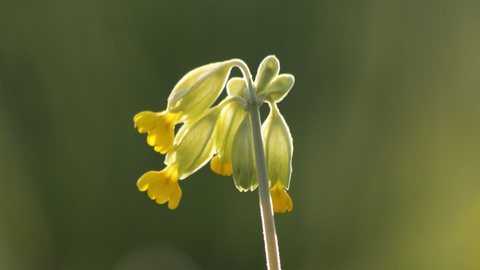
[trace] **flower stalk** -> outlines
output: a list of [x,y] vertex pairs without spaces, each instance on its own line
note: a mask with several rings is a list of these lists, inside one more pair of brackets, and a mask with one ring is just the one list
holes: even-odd
[[261,120],[259,111],[259,107],[264,102],[258,98],[256,94],[248,67],[242,62],[238,67],[241,69],[246,81],[248,92],[245,94],[246,98],[247,106],[246,110],[249,112],[252,125],[252,131],[254,147],[254,152],[257,171],[260,209],[267,265],[268,270],[280,270],[281,268],[280,257],[274,219],[274,215],[270,193],[266,161],[261,126]]
[[276,232],[271,198],[270,194],[268,178],[265,155],[261,131],[260,117],[258,107],[250,105],[249,108],[250,117],[251,117],[255,157],[257,169],[259,195],[261,215],[267,263],[268,270],[281,270],[281,265]]

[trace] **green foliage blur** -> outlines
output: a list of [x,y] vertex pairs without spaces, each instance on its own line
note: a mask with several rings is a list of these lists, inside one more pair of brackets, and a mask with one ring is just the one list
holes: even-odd
[[257,192],[239,193],[231,177],[216,176],[207,166],[179,183],[184,193],[178,209],[173,211],[152,201],[135,187],[137,179],[146,171],[163,169],[163,157],[146,144],[146,134],[140,134],[133,128],[133,115],[144,110],[161,111],[165,109],[168,95],[178,80],[189,71],[204,64],[235,58],[245,60],[254,75],[261,60],[272,53],[280,59],[281,73],[292,73],[296,79],[294,87],[279,107],[290,127],[294,141],[293,172],[290,193],[294,205],[293,212],[275,215],[283,269],[353,269],[480,269],[480,1],[354,1],[201,1],[125,0],[41,1],[7,0],[0,2],[0,270],[45,269],[174,269],[266,269]]

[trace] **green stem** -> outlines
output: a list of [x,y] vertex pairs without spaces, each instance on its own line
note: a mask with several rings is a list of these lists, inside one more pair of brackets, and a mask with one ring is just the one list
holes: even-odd
[[279,252],[274,220],[274,216],[270,194],[266,162],[263,143],[261,131],[261,122],[258,107],[250,106],[249,110],[252,124],[252,129],[257,172],[259,184],[258,184],[262,222],[264,234],[264,239],[267,261],[268,270],[280,270],[281,268]]
[[243,61],[239,60],[235,64],[241,69],[247,84],[247,92],[245,96],[247,104],[247,109],[250,115],[252,126],[252,131],[257,172],[260,207],[265,248],[268,270],[280,270],[281,268],[280,258],[274,220],[274,216],[270,194],[267,169],[261,127],[261,122],[259,110],[260,101],[257,97],[249,69]]

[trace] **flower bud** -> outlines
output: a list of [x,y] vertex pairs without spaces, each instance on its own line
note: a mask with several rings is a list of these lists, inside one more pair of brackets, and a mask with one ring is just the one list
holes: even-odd
[[279,102],[286,96],[292,87],[294,83],[294,79],[293,75],[287,74],[282,74],[278,76],[277,76],[267,87],[264,91],[265,94],[269,95],[272,99],[274,101],[278,103]]
[[271,188],[278,182],[280,182],[282,186],[288,189],[292,170],[292,164],[293,144],[291,135],[288,127],[283,117],[280,113],[275,103],[269,103],[271,110],[269,115],[262,126],[262,132],[264,139],[264,145],[270,188]]
[[243,120],[239,126],[233,139],[231,159],[232,163],[234,180],[237,188],[241,191],[254,190],[258,184],[253,142],[252,131],[252,126],[249,113],[244,116]]
[[278,74],[279,73],[280,65],[278,60],[275,56],[271,55],[272,56],[267,56],[261,63],[258,69],[257,74],[255,80],[255,86],[257,93],[257,95],[263,92],[265,89],[270,83]]
[[237,102],[229,102],[223,109],[219,119],[218,126],[219,129],[217,134],[216,143],[216,151],[219,155],[220,161],[223,164],[228,164],[231,160],[231,156],[233,140],[237,130],[240,124],[243,120],[246,114],[241,104]]
[[225,85],[231,70],[234,64],[234,60],[227,61],[210,64],[195,69],[186,74],[177,84],[168,99],[168,110],[172,113],[180,113],[181,115],[177,122],[181,122],[192,118],[200,114],[209,108],[215,101],[221,92]]
[[228,95],[233,96],[243,96],[243,92],[246,87],[247,87],[244,79],[242,78],[233,78],[229,80],[227,84],[227,91]]

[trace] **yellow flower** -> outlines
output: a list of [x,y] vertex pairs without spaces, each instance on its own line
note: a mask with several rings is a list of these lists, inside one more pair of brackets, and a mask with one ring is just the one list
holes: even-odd
[[171,113],[166,111],[160,113],[156,113],[148,111],[144,111],[139,113],[134,117],[135,127],[141,133],[147,133],[148,131],[147,141],[150,146],[154,146],[155,151],[159,152],[163,154],[167,153],[171,146],[173,142],[174,138],[174,126],[177,120],[180,115]]
[[293,206],[292,200],[285,190],[281,183],[278,181],[270,190],[274,212],[277,213],[283,213],[288,210],[289,212],[292,210]]
[[148,195],[150,199],[155,200],[158,204],[162,204],[169,201],[168,205],[169,209],[176,209],[182,196],[182,192],[178,184],[178,179],[177,164],[172,166],[168,166],[162,171],[150,171],[146,173],[138,180],[137,185],[140,191],[144,191],[148,190]]
[[177,139],[168,153],[165,162],[167,166],[162,172],[152,171],[146,173],[138,180],[137,185],[140,191],[148,190],[148,194],[150,198],[160,204],[169,201],[168,208],[174,209],[178,206],[182,193],[177,181],[186,177],[202,166],[209,160],[213,153],[213,145],[210,139],[215,130],[215,126],[219,111],[218,109],[210,109],[195,122],[186,124],[182,127],[177,135]]
[[284,189],[288,190],[292,171],[292,164],[293,144],[291,135],[288,127],[283,117],[280,113],[275,103],[269,102],[271,110],[269,115],[262,126],[262,132],[264,136],[264,145],[267,167],[270,189],[271,187],[271,196],[275,212],[285,212],[286,210],[291,211],[292,207],[292,201]]
[[147,141],[150,146],[154,146],[155,151],[165,154],[170,148],[174,139],[174,125],[179,122],[191,120],[201,114],[213,104],[224,87],[228,78],[230,71],[234,64],[235,60],[227,61],[206,65],[193,70],[188,73],[177,83],[169,97],[168,102],[167,110],[157,113],[146,111],[137,114],[134,118],[135,126],[141,134],[148,132]]

